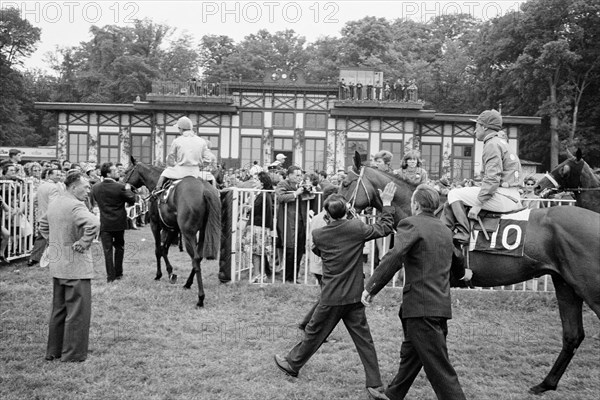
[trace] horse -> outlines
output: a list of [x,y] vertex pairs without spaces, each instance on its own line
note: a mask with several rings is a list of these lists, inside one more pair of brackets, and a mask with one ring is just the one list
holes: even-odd
[[[548,274],[552,275],[562,323],[563,337],[562,349],[549,373],[541,383],[530,388],[531,393],[537,394],[556,389],[560,379],[585,336],[583,328],[582,307],[584,300],[600,319],[600,218],[600,214],[578,207],[559,206],[531,210],[523,246],[524,256],[516,257],[474,251],[469,253],[469,266],[473,271],[472,285],[483,287],[490,287],[514,284]],[[369,206],[380,208],[382,204],[378,191],[391,181],[398,186],[392,203],[400,213],[398,219],[410,214],[410,199],[415,188],[394,175],[361,165],[360,157],[355,156],[353,169],[344,180],[339,191],[358,211]]]
[[[205,296],[200,265],[202,258],[215,259],[219,253],[221,229],[221,209],[219,196],[217,190],[205,181],[191,177],[185,177],[175,185],[164,204],[155,197],[151,197],[149,209],[151,229],[154,237],[157,266],[157,274],[155,280],[161,279],[161,256],[165,261],[171,283],[176,280],[176,275],[172,274],[173,269],[168,259],[168,248],[180,231],[186,250],[192,261],[192,270],[185,287],[190,287],[196,274],[198,289],[198,297],[197,308],[203,307]],[[131,157],[131,162],[125,174],[124,182],[138,188],[145,185],[152,192],[155,188],[163,168],[142,164]],[[167,231],[164,244],[160,244],[162,231]]]
[[545,175],[534,187],[534,194],[543,196],[554,189],[562,191],[570,191],[574,193],[577,206],[591,210],[600,213],[600,179],[583,159],[581,150],[577,149],[575,156],[569,153],[569,157],[550,172]]

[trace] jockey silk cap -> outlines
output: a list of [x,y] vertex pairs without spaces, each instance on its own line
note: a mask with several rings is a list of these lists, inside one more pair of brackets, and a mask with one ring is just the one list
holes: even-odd
[[283,160],[287,158],[285,155],[280,153],[281,154],[277,154],[276,156],[276,160]]
[[502,129],[502,116],[498,111],[494,110],[485,110],[480,114],[476,120],[471,119],[471,121],[479,123],[484,126],[484,128],[493,130],[498,131]]
[[179,128],[185,130],[192,130],[193,128],[193,124],[191,120],[187,117],[181,117],[178,121],[176,125]]

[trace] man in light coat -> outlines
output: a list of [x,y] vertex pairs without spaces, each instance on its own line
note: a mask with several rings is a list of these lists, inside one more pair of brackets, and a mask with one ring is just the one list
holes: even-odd
[[53,298],[52,311],[49,324],[49,332],[46,356],[47,361],[59,359],[64,362],[69,361],[83,361],[87,359],[91,313],[91,280],[94,274],[92,253],[89,247],[99,231],[100,224],[97,217],[87,209],[85,202],[90,192],[90,182],[80,172],[73,172],[65,178],[66,192],[51,202],[47,213],[40,219],[40,232],[48,241],[48,253],[50,273],[53,279]]

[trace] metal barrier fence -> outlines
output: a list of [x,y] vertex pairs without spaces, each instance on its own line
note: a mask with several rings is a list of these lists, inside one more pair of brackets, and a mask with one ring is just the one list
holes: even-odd
[[[264,284],[268,283],[285,282],[287,266],[285,260],[288,249],[284,246],[277,251],[277,223],[287,226],[287,207],[295,207],[296,218],[293,222],[297,227],[300,207],[306,208],[306,215],[310,217],[304,227],[307,241],[298,244],[304,247],[304,255],[298,263],[297,254],[294,254],[294,283],[317,285],[316,278],[311,275],[311,268],[319,259],[311,252],[311,215],[315,215],[322,207],[322,193],[316,192],[313,201],[303,201],[298,199],[294,202],[278,204],[277,194],[272,190],[258,190],[233,188],[231,251],[231,276],[233,281],[246,280],[250,282]],[[392,235],[366,242],[363,252],[365,258],[364,271],[366,275],[372,275],[377,263],[376,257],[381,259],[390,248]],[[542,291],[553,291],[550,276],[547,275],[514,285],[475,289],[479,290]],[[258,196],[273,196],[273,232],[267,239],[264,225],[256,227],[252,223],[256,212],[262,212],[261,221],[265,220],[267,210],[264,200],[262,210],[255,210],[253,205]],[[529,208],[540,208],[563,205],[573,206],[576,200],[566,199],[535,199],[524,199],[524,204]],[[391,287],[402,288],[405,281],[404,269],[402,269],[392,278]],[[255,232],[263,245],[261,252],[254,257],[255,261],[260,260],[255,266],[253,262],[252,250],[256,237]],[[361,219],[369,224],[375,221],[375,211],[370,215],[360,215]],[[273,273],[269,276],[265,275],[267,260],[273,271],[281,272],[280,276]],[[287,243],[287,229],[279,232],[282,243]],[[283,221],[277,221],[283,215]],[[284,208],[278,212],[280,207]]]
[[37,223],[34,212],[34,197],[33,182],[26,182],[8,180],[4,180],[0,182],[0,196],[3,201],[8,207],[8,211],[4,209],[2,212],[3,218],[0,224],[8,234],[8,238],[4,237],[4,233],[0,237],[0,241],[8,240],[5,256],[9,261],[29,256],[33,246],[33,240]]

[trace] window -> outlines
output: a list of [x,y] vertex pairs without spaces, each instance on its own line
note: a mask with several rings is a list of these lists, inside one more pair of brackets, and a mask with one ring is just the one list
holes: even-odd
[[423,165],[422,166],[428,173],[429,179],[434,180],[440,179],[441,167],[441,144],[421,144],[421,157]]
[[131,133],[131,155],[137,160],[148,164],[152,162],[152,145],[151,136],[148,134],[135,134]]
[[273,128],[283,128],[292,129],[295,127],[294,120],[294,113],[290,112],[273,112]]
[[346,167],[354,165],[354,155],[356,150],[359,153],[363,162],[366,162],[368,159],[368,140],[347,140],[346,145]]
[[290,138],[274,138],[273,141],[273,153],[276,154],[277,152],[286,151],[293,151],[293,140]]
[[310,171],[314,171],[325,170],[325,139],[305,139],[305,154],[304,158],[305,162],[305,170]]
[[399,141],[385,141],[385,140],[381,142],[381,150],[386,150],[390,152],[393,156],[391,163],[392,169],[396,170],[401,168],[402,161],[403,155],[403,143]]
[[99,136],[99,148],[98,159],[99,163],[109,162],[113,162],[115,163],[120,161],[119,152],[119,133],[100,133]]
[[69,133],[68,138],[68,160],[72,162],[82,162],[88,160],[88,137],[87,133]]
[[262,137],[241,137],[241,156],[240,160],[242,168],[250,168],[255,160],[262,164]]
[[241,126],[246,127],[263,127],[263,119],[262,112],[250,111],[242,111],[241,114]]
[[459,180],[466,179],[471,179],[473,176],[473,171],[474,167],[473,160],[473,145],[454,145],[453,150],[452,177]]
[[199,136],[207,141],[209,145],[209,148],[214,155],[218,158],[219,158],[220,140],[220,136],[216,135],[212,135],[204,134],[203,135],[199,135]]
[[327,128],[327,114],[307,113],[305,116],[305,129],[310,129],[323,130]]

